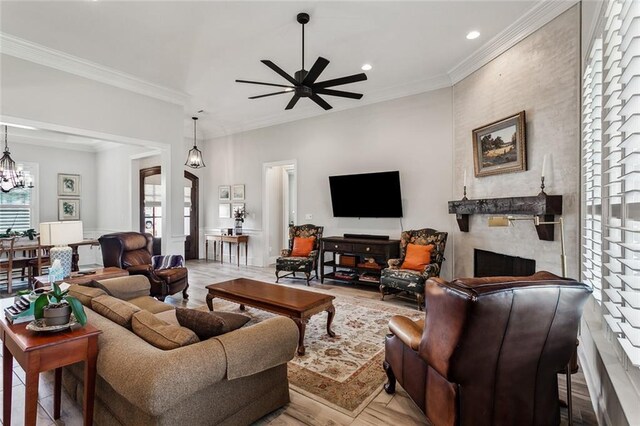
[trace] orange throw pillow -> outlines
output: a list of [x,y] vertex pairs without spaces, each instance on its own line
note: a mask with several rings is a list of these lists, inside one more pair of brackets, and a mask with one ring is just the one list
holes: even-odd
[[313,249],[315,240],[315,237],[306,237],[308,238],[300,237],[294,237],[293,249],[291,253],[291,257],[307,257]]
[[401,269],[408,269],[422,272],[427,265],[431,263],[431,254],[435,247],[433,244],[427,245],[418,245],[409,243],[407,247],[405,258],[401,266]]

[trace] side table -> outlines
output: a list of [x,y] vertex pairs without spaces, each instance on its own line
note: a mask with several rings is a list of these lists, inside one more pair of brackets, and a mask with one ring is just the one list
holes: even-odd
[[205,237],[205,261],[208,261],[209,241],[213,241],[213,260],[215,261],[217,257],[217,242],[220,242],[220,262],[224,263],[224,242],[228,243],[229,253],[229,260],[231,263],[231,245],[236,243],[236,248],[237,266],[240,267],[240,244],[244,242],[245,248],[245,265],[248,265],[248,245],[249,235],[219,235],[207,234]]
[[[54,392],[54,420],[60,419],[62,367],[79,362],[85,361],[83,410],[84,414],[84,425],[92,425],[96,376],[96,365],[98,350],[98,335],[102,332],[88,323],[78,330],[68,330],[56,333],[38,333],[26,330],[26,323],[11,325],[1,313],[0,334],[3,344],[3,424],[11,424],[11,414],[13,367],[14,357],[24,370],[26,378],[25,389],[25,425],[36,425],[38,394],[39,372],[55,369]],[[1,309],[11,305],[14,299],[7,299],[0,302]]]

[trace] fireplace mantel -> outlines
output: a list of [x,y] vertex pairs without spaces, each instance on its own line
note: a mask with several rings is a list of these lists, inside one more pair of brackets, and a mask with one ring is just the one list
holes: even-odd
[[[540,194],[536,196],[532,196],[497,198],[493,198],[469,200],[456,200],[448,202],[448,209],[450,214],[456,214],[456,218],[460,231],[465,232],[469,232],[469,216],[474,214],[521,215],[526,215],[539,216],[541,222],[550,222],[554,221],[556,215],[562,215],[562,195],[554,195]],[[536,227],[539,239],[550,241],[554,241],[554,225],[538,225]]]

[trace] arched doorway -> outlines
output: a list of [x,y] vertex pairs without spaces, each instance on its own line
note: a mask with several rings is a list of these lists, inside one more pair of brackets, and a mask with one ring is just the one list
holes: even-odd
[[[160,200],[161,194],[161,166],[140,169],[140,231],[150,233],[154,236],[154,252],[159,250],[161,238],[161,227],[163,216]],[[199,207],[198,203],[199,197],[199,178],[188,171],[184,171],[185,178],[183,204],[185,243],[185,256],[186,260],[199,258]]]

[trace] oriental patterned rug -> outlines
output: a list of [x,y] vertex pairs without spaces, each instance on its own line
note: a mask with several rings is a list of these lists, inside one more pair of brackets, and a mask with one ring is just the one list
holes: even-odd
[[[297,356],[289,363],[288,374],[291,388],[341,412],[353,417],[357,416],[379,392],[386,379],[386,375],[382,367],[384,356],[384,338],[388,331],[388,321],[394,315],[403,315],[416,320],[421,318],[425,315],[417,311],[395,306],[382,301],[364,300],[337,295],[334,303],[336,314],[332,327],[336,335],[333,339],[326,334],[326,313],[317,314],[311,318],[307,326],[305,338],[306,354],[302,356]],[[244,313],[252,317],[250,324],[261,321],[274,315],[248,306]],[[238,305],[218,299],[214,299],[214,310],[238,312]]]

